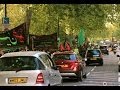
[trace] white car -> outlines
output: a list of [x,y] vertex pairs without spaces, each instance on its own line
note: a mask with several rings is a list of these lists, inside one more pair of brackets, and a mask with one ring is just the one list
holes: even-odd
[[59,71],[51,58],[47,53],[38,51],[26,51],[22,52],[15,52],[7,53],[0,57],[0,86],[47,86],[62,85],[62,78]]

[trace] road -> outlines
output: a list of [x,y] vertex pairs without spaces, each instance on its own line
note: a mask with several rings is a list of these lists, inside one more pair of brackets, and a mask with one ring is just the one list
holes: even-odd
[[96,66],[98,65],[91,66],[87,66],[87,78],[82,81],[83,82],[78,82],[74,79],[65,78],[63,81],[63,86],[120,86],[120,75],[118,71],[118,67],[117,62],[118,64],[118,57],[117,59],[116,55],[112,54],[114,53],[112,52],[111,51],[109,55],[105,55],[103,56],[104,60],[104,65],[102,66]]

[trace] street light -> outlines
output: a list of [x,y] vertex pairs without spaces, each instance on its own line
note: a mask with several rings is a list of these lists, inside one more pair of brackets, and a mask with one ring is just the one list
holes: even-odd
[[7,5],[5,3],[5,17],[7,17]]

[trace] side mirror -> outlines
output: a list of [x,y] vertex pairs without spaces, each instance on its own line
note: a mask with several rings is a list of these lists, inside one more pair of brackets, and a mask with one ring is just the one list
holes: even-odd
[[57,66],[53,66],[52,69],[57,70],[58,70],[58,67]]

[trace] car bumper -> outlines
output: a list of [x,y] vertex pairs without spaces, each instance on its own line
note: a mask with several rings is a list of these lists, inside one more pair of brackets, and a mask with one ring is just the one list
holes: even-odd
[[61,76],[64,77],[69,77],[76,76],[76,74],[74,73],[61,73]]

